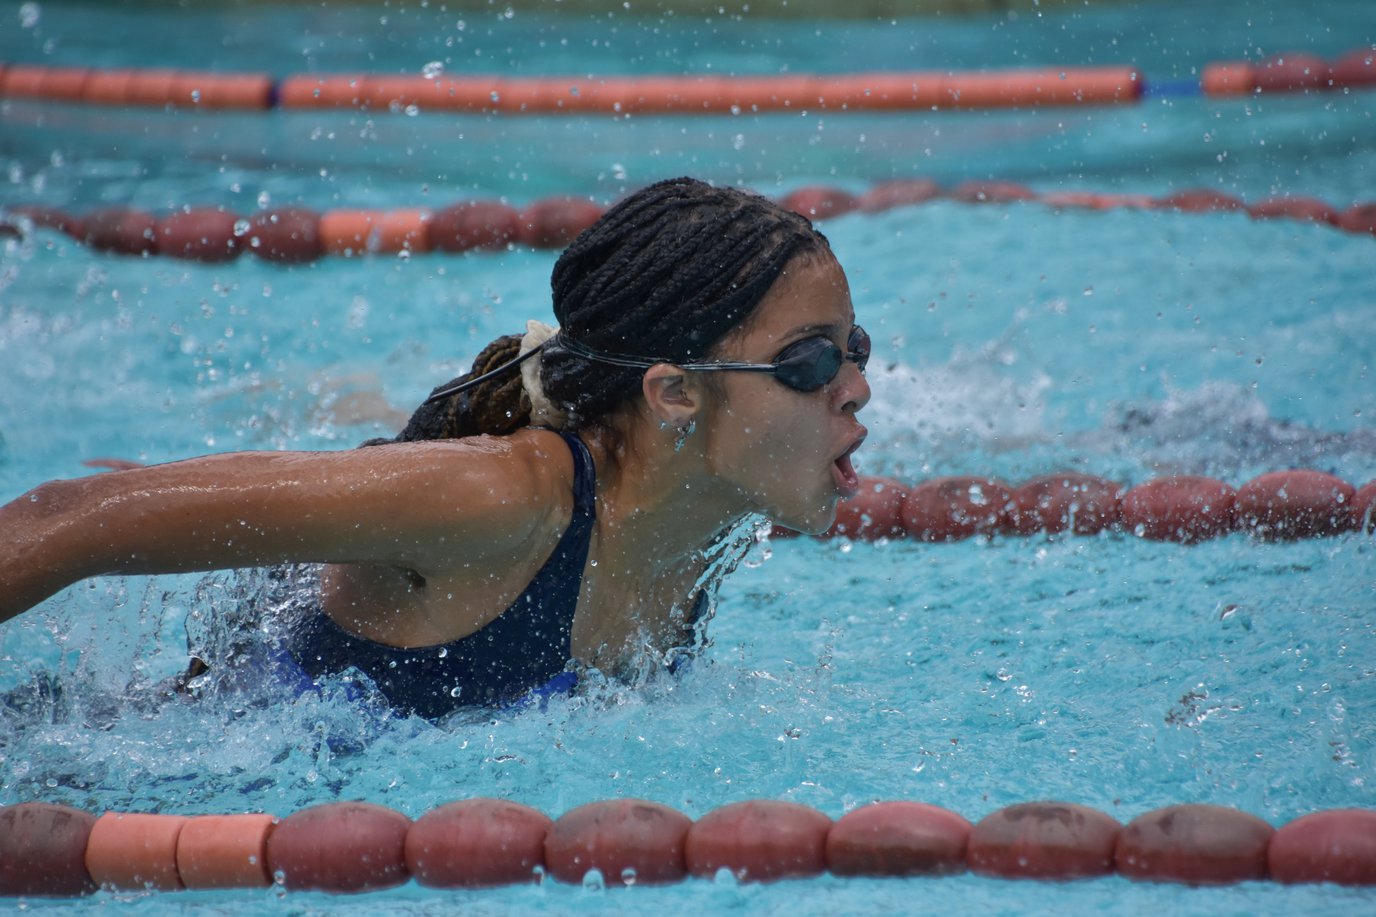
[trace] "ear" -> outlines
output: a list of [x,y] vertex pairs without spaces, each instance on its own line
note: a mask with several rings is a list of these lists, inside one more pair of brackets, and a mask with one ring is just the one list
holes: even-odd
[[699,396],[695,386],[691,384],[686,373],[678,367],[668,363],[658,363],[646,370],[642,380],[642,393],[653,416],[670,427],[683,428],[694,419],[700,407]]

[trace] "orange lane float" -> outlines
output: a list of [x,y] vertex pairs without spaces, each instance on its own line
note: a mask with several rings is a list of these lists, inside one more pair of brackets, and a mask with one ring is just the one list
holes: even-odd
[[724,868],[741,881],[768,881],[818,875],[826,870],[826,838],[833,821],[821,812],[795,803],[765,800],[751,800],[727,805],[707,813],[689,828],[685,842],[685,860],[688,872],[697,877],[711,878]]
[[1075,879],[1108,875],[1114,871],[1115,847],[1121,826],[1115,819],[1100,811],[1077,804],[1058,802],[1032,802],[1009,806],[988,815],[973,827],[968,843],[967,856],[969,868],[978,874],[1004,878]]
[[1192,543],[1226,534],[1234,529],[1234,506],[1236,490],[1225,483],[1208,477],[1181,475],[1151,480],[1128,491],[1120,501],[1120,522],[1125,529],[1147,539]]
[[1332,475],[1312,470],[1297,470],[1266,473],[1241,486],[1235,495],[1234,506],[1237,527],[1263,538],[1294,539],[1336,535],[1357,527],[1352,511],[1356,490],[1352,485]]
[[966,871],[966,850],[972,826],[963,816],[942,808],[918,802],[890,801],[862,806],[844,815],[831,826],[826,839],[826,858],[831,873],[844,876],[903,876],[955,874]]
[[1073,68],[985,73],[953,74],[946,77],[941,87],[942,107],[969,109],[1012,107],[1059,106],[1083,104],[1105,105],[1136,101],[1142,95],[1142,83],[1135,69],[1123,67]]
[[240,217],[219,208],[203,207],[174,212],[158,221],[156,229],[156,250],[162,255],[206,262],[226,262],[238,257],[241,251],[238,227]]
[[1201,90],[1207,96],[1220,96],[1224,97],[1252,95],[1256,88],[1256,74],[1254,65],[1244,62],[1221,62],[1207,65],[1204,69],[1201,78]]
[[370,210],[334,210],[321,215],[317,226],[322,252],[330,254],[348,256],[371,254],[423,253],[431,250],[428,228],[431,212],[421,209],[384,211]]
[[210,815],[193,817],[184,824],[178,836],[175,859],[178,875],[186,889],[214,889],[268,887],[272,881],[268,866],[267,841],[278,820],[274,816],[266,814],[239,814],[235,815]]
[[640,799],[617,799],[590,803],[571,810],[556,820],[545,837],[544,852],[546,868],[551,876],[564,882],[580,883],[592,869],[597,871],[606,885],[658,884],[679,881],[687,874],[685,855],[686,837],[693,823],[686,815],[665,805]]
[[1359,809],[1337,809],[1313,813],[1293,820],[1277,830],[1268,847],[1269,876],[1277,882],[1291,883],[1331,882],[1346,885],[1376,886],[1376,811]]
[[182,816],[109,812],[97,818],[91,830],[86,850],[86,867],[93,881],[101,887],[122,890],[178,890],[183,888],[177,867],[176,855],[179,836],[188,819]]
[[1254,815],[1226,807],[1198,804],[1186,804],[1167,807],[1143,814],[1129,823],[1117,838],[1115,857],[1117,872],[1134,880],[1178,882],[1191,885],[1222,884],[1265,879],[1268,875],[1268,848],[1276,829]]
[[477,798],[453,802],[427,812],[414,822],[406,834],[404,851],[406,867],[421,885],[433,887],[487,887],[537,881],[545,859],[545,841],[553,822],[549,817],[530,807],[506,800]]
[[89,893],[97,889],[85,864],[88,842],[96,817],[89,813],[64,806],[37,802],[28,802],[0,808],[0,896],[75,896]]
[[958,541],[977,535],[998,533],[1006,527],[1008,509],[1012,502],[1012,492],[1006,484],[991,478],[975,476],[951,476],[922,482],[911,487],[903,500],[901,513],[904,531],[910,536],[926,542]]
[[299,811],[281,820],[268,837],[267,851],[269,867],[288,889],[311,889],[335,892],[355,892],[386,888],[402,883],[408,878],[405,854],[405,840],[412,823],[405,815],[379,805],[362,802],[338,802],[324,804]]

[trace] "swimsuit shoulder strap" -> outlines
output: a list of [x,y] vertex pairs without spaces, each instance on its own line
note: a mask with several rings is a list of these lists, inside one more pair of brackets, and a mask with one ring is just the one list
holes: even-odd
[[575,434],[562,431],[557,431],[569,447],[574,466],[573,485],[574,507],[574,520],[581,516],[595,518],[595,501],[596,473],[594,461],[586,444]]

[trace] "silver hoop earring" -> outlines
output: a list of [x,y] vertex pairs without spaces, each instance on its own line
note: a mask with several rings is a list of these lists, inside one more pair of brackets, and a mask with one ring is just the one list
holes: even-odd
[[695,419],[690,419],[685,426],[677,428],[677,435],[674,442],[674,452],[679,453],[682,449],[688,437],[692,435],[695,431],[696,427]]

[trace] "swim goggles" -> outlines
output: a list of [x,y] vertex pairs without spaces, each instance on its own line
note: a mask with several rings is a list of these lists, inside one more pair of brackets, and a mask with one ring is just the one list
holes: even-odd
[[716,361],[697,363],[676,363],[668,359],[605,353],[593,350],[560,334],[556,340],[565,350],[589,360],[616,366],[646,368],[662,363],[670,363],[686,371],[729,371],[772,373],[783,385],[800,392],[816,391],[833,380],[846,360],[855,363],[862,373],[865,369],[871,352],[871,338],[864,329],[857,325],[852,327],[844,352],[830,339],[820,334],[800,340],[786,347],[769,363],[751,363]]
[[[803,393],[815,391],[834,380],[845,360],[850,360],[864,373],[871,351],[871,338],[864,329],[857,325],[852,327],[844,352],[828,337],[817,335],[797,341],[783,349],[770,363],[750,363],[717,361],[697,363],[675,363],[668,359],[606,353],[594,350],[559,333],[551,340],[567,351],[588,360],[621,367],[646,368],[663,363],[670,363],[686,371],[733,371],[769,373],[789,388]],[[523,361],[540,352],[543,344],[484,374],[434,393],[425,400],[427,404],[466,390],[488,379],[507,372]]]

